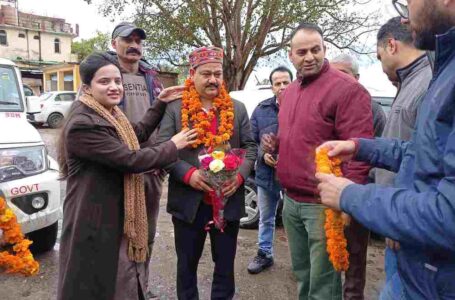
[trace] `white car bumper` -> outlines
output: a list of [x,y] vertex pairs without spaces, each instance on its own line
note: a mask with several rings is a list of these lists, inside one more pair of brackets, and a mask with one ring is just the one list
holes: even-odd
[[[29,233],[46,227],[56,222],[61,216],[60,184],[58,171],[54,170],[48,170],[46,172],[36,175],[16,180],[0,183],[0,189],[4,194],[8,205],[13,211],[17,217],[23,233]],[[47,204],[44,209],[33,213],[25,213],[24,206],[31,207],[31,197],[39,195],[47,198]]]
[[47,115],[41,112],[42,113],[36,113],[32,115],[29,119],[32,123],[46,123],[47,121]]

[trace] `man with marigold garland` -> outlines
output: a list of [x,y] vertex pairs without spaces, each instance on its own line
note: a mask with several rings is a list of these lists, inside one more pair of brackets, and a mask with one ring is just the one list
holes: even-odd
[[[174,226],[175,242],[177,257],[177,299],[199,299],[197,284],[197,268],[208,232],[211,240],[212,258],[215,264],[211,295],[211,299],[232,299],[235,291],[234,276],[234,263],[240,219],[245,215],[244,194],[244,182],[252,170],[256,157],[257,147],[252,135],[249,120],[245,106],[241,103],[231,99],[223,84],[223,50],[215,47],[203,47],[195,50],[190,54],[190,76],[186,81],[182,98],[168,105],[161,124],[159,140],[164,141],[169,139],[183,128],[196,128],[199,134],[196,143],[191,147],[179,151],[179,160],[168,168],[170,174],[167,210],[171,215]],[[222,193],[228,198],[224,211],[224,217],[227,222],[223,231],[206,225],[213,219],[210,192],[213,191],[203,174],[199,169],[198,155],[204,148],[215,147],[228,142],[232,148],[242,148],[246,150],[246,155],[240,167],[238,177],[225,183]]]
[[[371,138],[373,134],[373,121],[370,95],[354,78],[331,67],[325,57],[326,48],[324,44],[322,29],[314,24],[302,23],[292,33],[289,57],[297,71],[298,79],[289,85],[282,95],[282,103],[279,114],[279,130],[277,139],[267,134],[262,137],[262,144],[265,151],[271,153],[278,147],[279,158],[277,166],[278,177],[285,191],[283,214],[283,221],[288,238],[293,271],[297,278],[299,299],[311,299],[326,300],[342,298],[341,277],[329,260],[328,251],[334,252],[327,247],[326,233],[324,227],[326,220],[323,206],[320,202],[315,175],[315,149],[321,142],[342,137],[348,138],[358,136]],[[359,183],[366,183],[369,169],[366,163],[354,163],[342,166],[342,171],[345,176]]]
[[[405,25],[409,26],[415,47],[422,50],[435,51],[434,73],[428,88],[418,110],[414,131],[409,141],[395,138],[353,139],[346,141],[330,141],[321,146],[330,150],[328,156],[339,157],[348,163],[360,161],[397,173],[392,186],[387,186],[376,184],[364,185],[356,184],[346,179],[323,174],[316,175],[320,181],[319,188],[323,204],[335,209],[351,214],[366,227],[392,239],[401,245],[395,252],[397,263],[397,272],[389,280],[381,293],[380,299],[455,299],[455,293],[455,158],[455,0],[419,0],[397,1],[391,1]],[[411,80],[415,83],[416,77]]]

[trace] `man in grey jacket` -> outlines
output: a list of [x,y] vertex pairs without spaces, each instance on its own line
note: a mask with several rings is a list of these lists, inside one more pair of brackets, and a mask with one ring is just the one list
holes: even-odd
[[[146,37],[145,31],[131,23],[125,22],[121,22],[113,29],[111,44],[115,52],[108,50],[107,55],[113,63],[118,63],[122,72],[122,76],[124,89],[124,97],[119,105],[130,122],[135,123],[140,121],[161,92],[163,87],[159,80],[157,71],[143,59],[143,42]],[[165,174],[163,170],[155,169],[144,174],[147,215],[149,228],[148,237],[150,252],[147,258],[146,270],[139,270],[141,287],[144,291],[147,290],[146,298],[152,298],[153,294],[148,284],[148,268],[151,257],[156,230],[159,210],[159,202],[161,197],[163,180]],[[119,299],[131,299],[130,291],[136,292],[137,288],[134,281],[128,279],[135,276],[135,267],[127,260],[122,255],[119,261],[119,268],[125,269],[131,271],[122,273],[117,278],[118,282],[122,284],[122,294],[119,294]],[[155,131],[148,140],[141,145],[142,149],[156,143],[157,131]]]
[[[384,129],[382,137],[389,138],[396,138],[402,140],[410,140],[414,129],[418,109],[425,95],[432,76],[432,70],[428,59],[424,51],[414,48],[412,33],[406,25],[401,24],[401,17],[396,17],[391,19],[381,27],[377,35],[377,57],[381,62],[384,72],[388,77],[390,81],[399,83],[399,89],[394,101]],[[397,280],[391,280],[393,276],[397,276],[396,258],[394,252],[400,245],[390,239],[386,239],[387,245],[385,261],[386,279],[386,286],[382,292],[381,299],[395,299],[400,297],[401,293],[401,286],[397,286]],[[382,169],[376,169],[376,184],[392,186],[395,178],[395,173]],[[394,283],[393,285],[387,286],[387,282]]]
[[[223,50],[215,47],[201,47],[190,54],[190,77],[186,82],[182,99],[174,102],[167,108],[161,124],[158,141],[168,140],[184,127],[198,128],[199,134],[197,143],[191,147],[179,151],[179,160],[168,168],[170,174],[167,210],[172,216],[175,236],[175,247],[177,254],[177,299],[199,299],[197,284],[197,269],[207,234],[210,233],[212,256],[215,266],[212,286],[211,299],[232,299],[235,291],[234,276],[234,263],[240,219],[245,215],[244,190],[244,183],[252,169],[257,156],[257,146],[252,136],[250,124],[245,106],[240,102],[231,99],[223,86]],[[246,150],[246,156],[239,169],[239,175],[225,183],[223,194],[228,199],[224,211],[224,217],[227,223],[223,233],[217,228],[208,226],[212,219],[213,191],[203,174],[199,169],[198,155],[205,145],[215,146],[220,140],[228,141],[232,148],[242,148]],[[233,121],[227,121],[232,117]]]

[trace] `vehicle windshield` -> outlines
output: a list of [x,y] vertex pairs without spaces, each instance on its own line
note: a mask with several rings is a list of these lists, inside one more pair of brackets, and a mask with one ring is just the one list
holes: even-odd
[[48,99],[52,96],[52,93],[44,93],[40,96],[40,100],[43,101],[47,100]]
[[22,95],[21,95],[18,83],[19,82],[14,70],[13,67],[4,66],[0,66],[0,112],[22,112],[23,108]]

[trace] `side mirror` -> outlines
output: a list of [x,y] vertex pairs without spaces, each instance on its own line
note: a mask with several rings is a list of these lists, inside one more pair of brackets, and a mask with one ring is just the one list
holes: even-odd
[[40,113],[41,111],[40,98],[36,96],[27,96],[26,99],[26,112],[31,114]]

